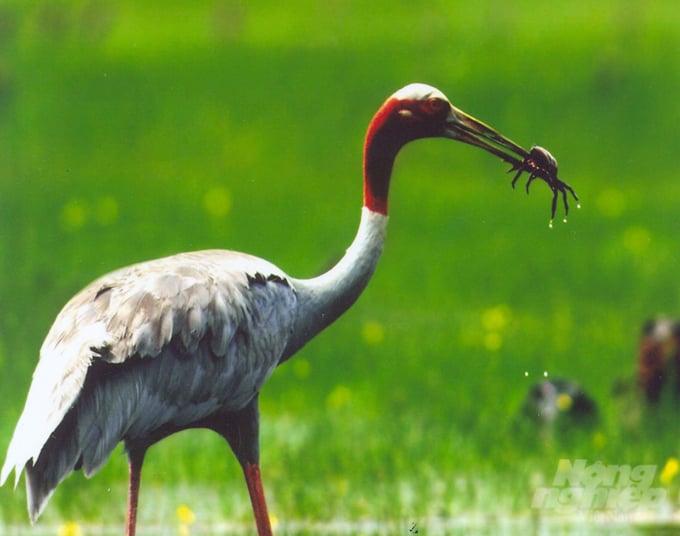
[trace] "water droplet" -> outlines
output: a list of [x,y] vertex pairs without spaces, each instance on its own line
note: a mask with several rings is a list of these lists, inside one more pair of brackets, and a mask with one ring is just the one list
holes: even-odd
[[525,377],[528,377],[529,374],[528,371],[525,371],[524,374]]
[[581,204],[579,202],[577,205],[577,209],[580,209],[581,208]]
[[564,217],[563,219],[563,223],[567,223],[567,217]]
[[553,227],[553,222],[552,218],[549,222],[549,228],[552,229]]
[[546,371],[544,371],[543,375],[544,377],[548,377],[548,372]]

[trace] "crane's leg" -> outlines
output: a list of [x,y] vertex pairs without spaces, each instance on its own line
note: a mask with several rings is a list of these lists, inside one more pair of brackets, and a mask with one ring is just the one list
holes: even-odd
[[146,449],[128,449],[129,471],[128,503],[126,521],[126,536],[135,536],[139,493],[141,478],[141,473],[143,461]]
[[255,463],[247,463],[244,467],[244,472],[254,514],[258,536],[272,536],[272,531],[266,503],[261,477],[259,465]]
[[272,532],[261,477],[259,465],[259,419],[258,396],[256,395],[245,407],[238,411],[225,414],[210,420],[204,424],[219,433],[227,440],[243,469],[244,474],[250,497],[256,524],[258,536],[271,536]]

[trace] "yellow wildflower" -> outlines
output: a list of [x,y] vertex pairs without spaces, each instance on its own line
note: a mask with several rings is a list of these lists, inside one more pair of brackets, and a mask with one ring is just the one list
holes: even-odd
[[660,481],[665,485],[669,485],[674,479],[680,469],[680,464],[677,458],[671,456],[667,461],[661,472],[660,477]]
[[80,526],[76,522],[70,521],[59,526],[58,532],[58,536],[81,536],[82,532]]
[[195,521],[195,515],[193,511],[187,506],[181,503],[176,510],[178,521],[183,524],[193,524]]
[[565,393],[560,393],[557,398],[556,403],[559,410],[563,412],[568,411],[571,407],[573,403],[573,399],[569,394]]
[[338,385],[326,396],[326,407],[330,410],[338,410],[346,406],[351,402],[352,396],[352,392],[350,388],[344,385]]
[[595,448],[599,450],[603,449],[606,444],[606,436],[601,432],[596,432],[593,436],[592,441],[594,449]]
[[226,217],[231,211],[233,203],[231,192],[223,187],[218,186],[212,188],[205,193],[203,200],[203,206],[205,211],[212,217],[216,219],[220,219]]
[[384,326],[380,323],[376,321],[368,321],[363,324],[361,331],[362,338],[366,344],[371,345],[378,345],[384,340],[385,334]]

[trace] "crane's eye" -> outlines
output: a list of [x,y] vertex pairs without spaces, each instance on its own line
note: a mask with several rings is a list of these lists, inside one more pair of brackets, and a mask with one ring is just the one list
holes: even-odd
[[441,115],[446,108],[447,108],[448,104],[445,100],[437,97],[430,97],[425,102],[425,110],[428,114],[433,115]]

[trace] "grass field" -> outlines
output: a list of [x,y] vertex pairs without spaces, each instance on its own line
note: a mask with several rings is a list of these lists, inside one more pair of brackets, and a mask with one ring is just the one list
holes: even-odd
[[[680,432],[672,406],[646,413],[635,428],[626,424],[631,412],[611,395],[616,380],[632,376],[639,328],[649,315],[680,312],[677,242],[680,191],[677,128],[680,117],[680,12],[673,0],[551,3],[478,1],[470,2],[262,2],[258,8],[236,1],[156,2],[0,2],[0,391],[0,450],[4,451],[21,410],[42,339],[64,301],[95,277],[128,263],[193,249],[224,247],[264,256],[294,276],[311,276],[329,267],[351,241],[360,215],[362,141],[370,116],[390,93],[413,80],[435,84],[457,105],[527,148],[535,143],[548,147],[560,162],[560,174],[580,195],[583,207],[549,230],[550,193],[543,183],[513,192],[504,166],[485,152],[439,139],[410,144],[399,156],[393,180],[389,242],[374,279],[356,307],[274,374],[262,393],[262,466],[271,510],[282,534],[323,534],[335,523],[364,534],[443,534],[512,532],[514,519],[547,533],[540,521],[557,513],[531,507],[535,489],[551,483],[560,459],[659,467],[653,486],[667,491],[668,503],[651,513],[652,523],[675,515],[678,481],[658,477],[668,460],[680,456]],[[208,534],[251,526],[250,507],[236,461],[220,439],[206,431],[180,434],[152,448],[146,460],[139,521],[148,534],[183,532],[176,509],[185,504],[196,516],[188,531]],[[60,486],[37,525],[55,533],[71,520],[95,534],[124,522],[126,460],[119,450],[92,482],[75,473]],[[543,434],[517,426],[516,415],[529,386],[546,375],[576,378],[599,404],[600,420],[595,428]],[[15,493],[8,484],[0,490],[0,533],[29,533],[22,482]],[[586,509],[559,519],[592,534],[605,534]]]

